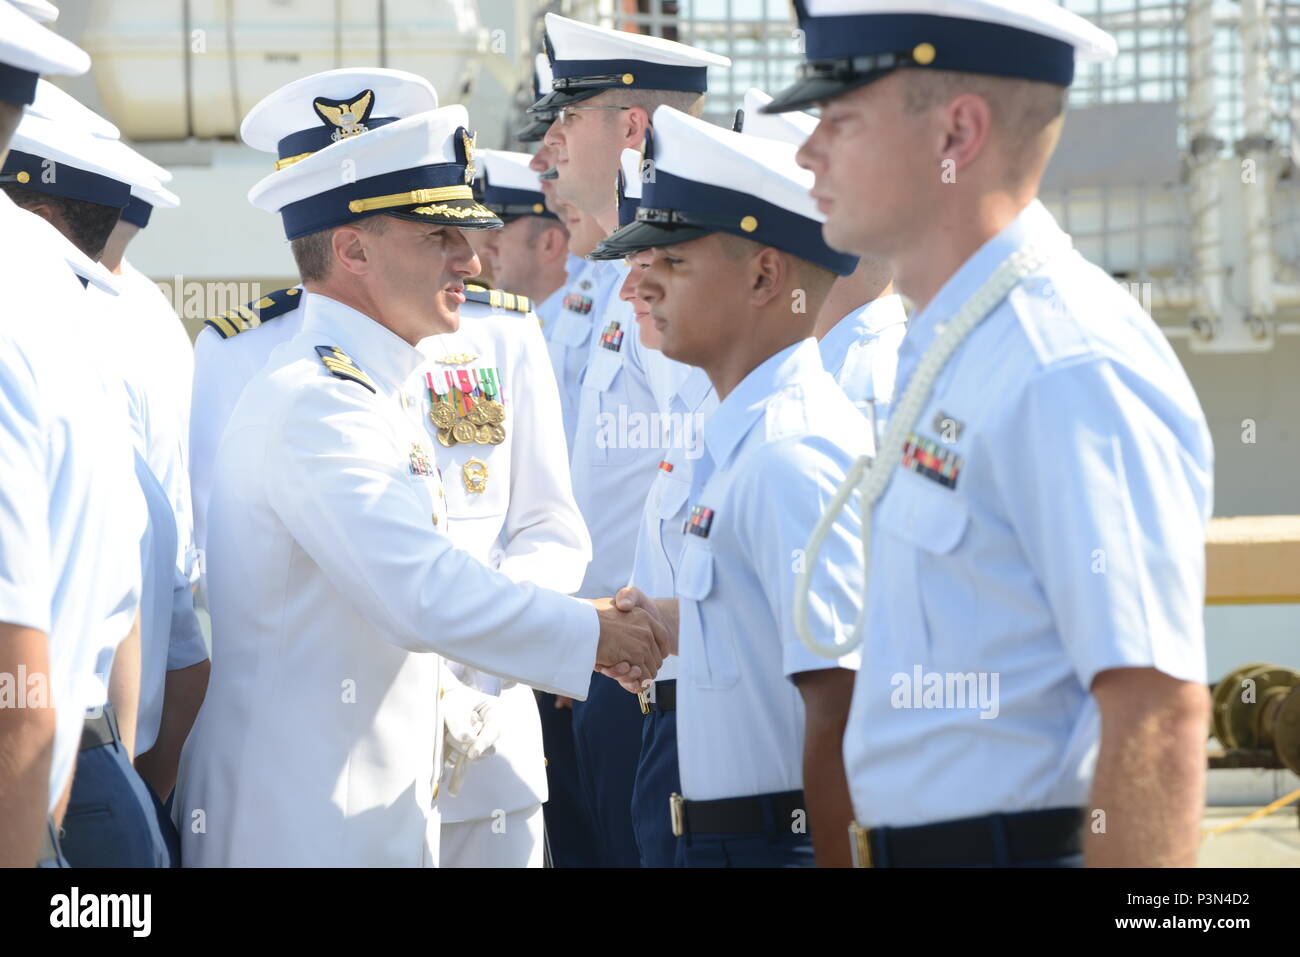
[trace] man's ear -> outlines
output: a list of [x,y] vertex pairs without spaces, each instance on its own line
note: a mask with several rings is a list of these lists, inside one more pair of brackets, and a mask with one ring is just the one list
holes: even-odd
[[622,149],[639,149],[645,141],[645,132],[650,126],[650,116],[643,107],[635,106],[625,111],[620,111],[619,115],[624,117]]
[[355,275],[363,275],[369,272],[374,263],[368,254],[368,242],[367,238],[370,234],[361,229],[344,226],[336,228],[331,235],[331,249],[334,260],[343,270]]
[[963,93],[951,100],[943,112],[942,142],[940,148],[939,162],[944,165],[950,160],[954,172],[968,168],[987,147],[992,121],[992,111],[987,99],[975,93]]
[[544,259],[548,262],[566,258],[568,253],[568,239],[562,230],[556,226],[545,230],[541,235],[541,250]]
[[764,247],[750,261],[750,296],[756,306],[766,306],[784,287],[789,271],[786,255],[773,247]]

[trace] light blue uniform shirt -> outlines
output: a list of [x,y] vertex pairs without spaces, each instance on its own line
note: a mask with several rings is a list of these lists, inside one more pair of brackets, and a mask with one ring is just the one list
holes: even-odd
[[[592,537],[593,557],[578,596],[591,598],[611,596],[630,581],[642,508],[666,444],[663,417],[647,371],[656,354],[642,345],[631,304],[618,297],[628,266],[601,262],[600,295],[596,297],[587,362],[582,380],[571,465],[574,495]],[[607,335],[618,348],[609,348],[601,342]]]
[[[1101,270],[1072,251],[1059,253],[1019,284],[951,357],[914,429],[920,452],[906,453],[873,512],[870,589],[864,646],[843,750],[858,823],[905,826],[993,813],[1087,805],[1099,741],[1099,715],[1088,689],[1098,672],[1119,667],[1154,667],[1180,680],[1205,681],[1203,625],[1204,527],[1211,510],[1212,452],[1207,426],[1192,387],[1163,335],[1138,303]],[[1035,200],[1012,224],[978,250],[911,322],[899,357],[899,396],[942,322],[952,317],[1010,253],[1028,240],[1047,245],[1061,234],[1050,213]]]
[[141,542],[140,555],[143,580],[140,606],[141,670],[134,756],[148,752],[156,742],[162,718],[167,672],[191,666],[208,658],[207,648],[193,608],[192,589],[188,580],[175,563],[178,536],[176,520],[165,490],[137,450],[135,457],[136,476],[144,495],[149,517],[148,527]]
[[[593,325],[597,317],[597,306],[600,299],[608,290],[606,284],[612,280],[612,270],[604,264],[579,258],[570,254],[566,266],[569,278],[563,287],[536,310],[543,321],[543,333],[560,391],[564,430],[570,456],[573,452],[582,378],[588,358]],[[558,296],[558,305],[551,307]]]
[[[0,263],[0,283],[5,290],[5,308],[0,315],[0,621],[44,632],[48,638],[50,673],[43,704],[55,706],[55,726],[47,808],[54,809],[72,772],[87,708],[103,702],[106,675],[98,675],[95,667],[104,649],[114,647],[129,633],[139,605],[141,582],[138,547],[145,525],[144,503],[134,476],[131,439],[125,415],[95,366],[82,289],[64,257],[84,259],[53,229],[0,194],[0,234],[14,240]],[[29,675],[23,693],[37,691]]]
[[[695,463],[704,454],[702,425],[718,406],[717,394],[703,369],[686,367],[687,373],[669,398],[669,414],[674,427],[681,429],[683,441],[666,449],[645,502],[637,541],[632,583],[650,597],[670,597],[676,594],[676,572],[685,538],[683,531]],[[678,676],[678,656],[668,656],[659,670],[656,680],[673,680]]]
[[899,349],[905,335],[907,318],[900,295],[892,294],[871,301],[844,317],[821,338],[819,346],[825,368],[866,417],[873,401],[877,428],[883,430],[892,404]]
[[[806,650],[792,626],[794,587],[809,534],[855,458],[874,449],[864,420],[823,367],[816,341],[808,338],[776,354],[752,371],[720,405],[704,426],[706,455],[695,464],[690,506],[712,509],[707,535],[686,534],[677,576],[680,622],[677,730],[682,793],[689,800],[719,799],[801,789],[804,712],[801,695],[789,678],[799,673],[836,667],[857,668],[857,655],[829,661]],[[813,579],[810,619],[818,630],[850,625],[860,610],[861,538],[856,514],[846,510],[832,529]]]

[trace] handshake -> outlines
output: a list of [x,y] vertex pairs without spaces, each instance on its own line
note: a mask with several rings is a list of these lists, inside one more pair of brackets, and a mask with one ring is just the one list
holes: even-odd
[[677,653],[678,624],[676,600],[651,599],[635,587],[629,586],[620,590],[614,598],[589,600],[597,610],[600,626],[595,670],[618,681],[628,692],[637,693],[648,687],[666,656]]

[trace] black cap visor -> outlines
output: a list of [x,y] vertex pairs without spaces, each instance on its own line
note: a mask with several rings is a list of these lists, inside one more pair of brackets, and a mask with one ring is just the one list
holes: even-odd
[[687,225],[666,225],[642,221],[634,221],[616,231],[599,243],[597,247],[587,258],[594,260],[617,260],[651,248],[674,245],[698,239],[717,231],[706,227]]
[[566,90],[554,90],[544,96],[526,111],[531,114],[544,113],[548,112],[553,113],[562,107],[571,105],[594,97],[608,89],[616,88],[610,85],[591,88],[577,88]]
[[515,133],[515,139],[520,142],[538,142],[544,138],[551,124],[554,120],[554,115],[550,112],[529,117],[530,122]]
[[821,76],[813,75],[801,78],[792,85],[776,94],[770,103],[761,108],[761,113],[774,114],[808,109],[869,84],[887,75],[893,70],[879,70],[868,73],[849,75],[844,74]]

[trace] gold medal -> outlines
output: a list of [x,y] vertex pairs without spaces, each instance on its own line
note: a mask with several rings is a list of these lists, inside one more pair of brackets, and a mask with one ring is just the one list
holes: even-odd
[[475,434],[475,441],[480,444],[491,444],[491,426],[487,424],[477,426]]
[[440,402],[434,404],[430,412],[430,417],[434,425],[440,430],[450,429],[455,422],[455,415],[450,405]]
[[437,432],[437,439],[442,446],[450,448],[455,445],[456,441],[451,432],[447,429],[439,428]]
[[487,426],[488,432],[488,442],[494,445],[498,445],[504,442],[506,437],[506,430],[500,425],[495,424]]
[[451,430],[452,435],[458,443],[469,443],[475,441],[475,426],[467,419],[461,419],[454,424]]
[[480,404],[476,404],[469,412],[466,417],[475,427],[480,427],[489,424],[488,414],[486,409]]
[[505,411],[503,406],[498,402],[494,400],[487,400],[478,406],[483,408],[486,421],[488,425],[499,425],[504,422],[505,416]]

